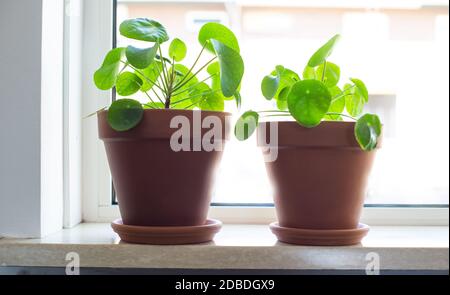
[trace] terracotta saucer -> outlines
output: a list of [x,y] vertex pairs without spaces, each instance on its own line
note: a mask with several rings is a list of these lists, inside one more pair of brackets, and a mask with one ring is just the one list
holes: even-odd
[[113,230],[118,234],[122,241],[133,243],[144,244],[167,245],[192,244],[208,242],[212,240],[217,232],[219,232],[222,226],[222,222],[214,219],[208,219],[204,225],[198,226],[142,226],[124,225],[121,219],[117,219],[111,223]]
[[360,223],[356,229],[334,230],[321,230],[307,229],[280,227],[277,221],[269,225],[272,233],[276,235],[279,241],[292,244],[303,245],[326,246],[339,246],[360,244],[362,238],[366,236],[369,230],[369,226],[365,224]]

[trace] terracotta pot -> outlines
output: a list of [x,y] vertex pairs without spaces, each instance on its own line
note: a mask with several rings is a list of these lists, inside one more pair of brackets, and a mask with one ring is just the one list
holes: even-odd
[[[170,129],[171,118],[180,115],[187,117],[190,124],[190,145],[192,149],[192,141],[201,138],[209,129],[200,127],[201,122],[194,120],[194,112],[203,119],[208,116],[217,117],[222,124],[222,136],[216,140],[221,143],[225,142],[228,137],[226,125],[228,120],[225,120],[229,113],[219,112],[178,110],[145,110],[143,120],[134,128],[125,132],[114,131],[107,122],[107,111],[98,112],[98,120],[99,136],[104,142],[108,160],[123,222],[127,225],[152,226],[195,226],[205,224],[210,202],[214,176],[222,156],[222,151],[184,151],[174,152],[170,145],[170,138],[177,129]],[[195,124],[201,131],[194,136],[193,128]]]
[[[273,147],[278,150],[278,156],[275,161],[266,163],[268,175],[272,182],[274,189],[274,201],[280,226],[290,228],[315,229],[357,229],[364,202],[367,181],[375,155],[375,151],[367,152],[361,150],[354,136],[354,122],[323,122],[315,128],[303,128],[295,122],[278,122],[278,147]],[[261,130],[266,129],[266,142],[269,142],[270,130],[268,123],[261,123],[258,128],[259,135],[262,136]]]

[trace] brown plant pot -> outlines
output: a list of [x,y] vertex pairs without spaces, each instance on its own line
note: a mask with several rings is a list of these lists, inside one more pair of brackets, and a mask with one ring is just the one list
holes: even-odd
[[[279,225],[288,228],[315,229],[354,229],[358,227],[360,217],[364,202],[367,181],[375,156],[375,151],[367,152],[361,150],[354,136],[354,122],[323,122],[315,128],[305,128],[294,122],[278,122],[278,147],[273,147],[278,150],[278,156],[275,161],[266,163],[266,168],[274,188],[274,199]],[[262,135],[261,131],[266,130],[266,143],[270,138],[270,129],[268,123],[261,123],[258,128],[258,134]]]
[[[208,116],[217,117],[222,124],[222,137],[214,140],[224,143],[228,137],[226,125],[229,113],[204,111],[176,110],[145,110],[143,118],[139,125],[129,131],[118,132],[112,129],[107,122],[107,111],[98,112],[98,120],[99,136],[104,142],[110,169],[122,219],[125,225],[152,226],[197,226],[205,224],[210,203],[214,176],[222,156],[222,151],[192,151],[192,142],[205,134],[210,129],[202,128],[198,135],[194,135],[194,112],[201,113],[201,120]],[[179,115],[187,117],[190,124],[191,151],[173,151],[170,145],[170,138],[178,129],[170,129],[171,119]]]

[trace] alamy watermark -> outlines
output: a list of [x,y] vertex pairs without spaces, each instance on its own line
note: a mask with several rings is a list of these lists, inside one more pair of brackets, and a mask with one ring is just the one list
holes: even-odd
[[80,257],[78,253],[76,252],[70,252],[66,254],[65,260],[68,261],[65,271],[66,275],[80,275]]
[[[180,115],[173,117],[170,123],[170,128],[175,129],[170,139],[170,146],[172,150],[176,152],[185,151],[205,151],[209,152],[214,151],[223,151],[225,143],[223,139],[225,134],[230,134],[231,119],[228,115],[225,119],[225,127],[219,117],[210,115],[202,117],[201,112],[194,111],[192,121],[186,116]],[[265,162],[272,162],[276,160],[278,156],[278,122],[266,122],[269,126],[269,133],[266,134],[268,128],[260,128],[257,137],[258,145],[262,150]],[[250,119],[246,126],[242,127],[238,125],[234,131],[241,134],[252,127],[256,127],[257,122]]]
[[367,263],[365,271],[366,273],[366,275],[380,275],[380,256],[378,253],[374,252],[370,252],[366,254],[365,259]]

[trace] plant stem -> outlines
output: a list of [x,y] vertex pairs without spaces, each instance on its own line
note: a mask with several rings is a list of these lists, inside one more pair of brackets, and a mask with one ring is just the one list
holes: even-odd
[[349,96],[352,94],[341,94],[337,96],[332,99],[331,103],[332,103],[337,100],[343,97]]
[[164,104],[164,102],[153,88],[153,86],[151,89],[155,95],[162,104]]
[[200,84],[206,81],[216,75],[217,74],[213,74],[199,82],[181,91],[177,93],[174,93],[173,96],[175,96],[183,93],[190,90],[191,89],[196,87]]
[[349,115],[335,112],[330,112],[326,113],[326,115],[330,115],[341,116],[349,118],[353,120],[357,121],[357,118],[355,118]]
[[151,97],[148,93],[144,91],[145,95],[147,96],[150,101],[150,102],[155,103]]
[[213,91],[209,91],[198,94],[184,98],[180,100],[178,100],[172,103],[172,107],[173,106],[184,101],[197,97],[202,96],[208,94],[216,93],[217,92],[222,91],[220,90],[215,90]]
[[[146,79],[147,81],[148,82],[154,85],[160,89],[160,90],[164,92],[164,89],[163,89],[154,82],[156,81],[153,81],[146,76],[145,76],[143,72],[133,66],[129,64],[127,65],[130,66],[134,71],[138,73]],[[121,61],[122,63],[126,64],[125,62]]]
[[[210,60],[197,71],[193,74],[185,81],[182,84],[181,82],[176,85],[174,89],[175,92],[185,85],[195,77],[206,67],[211,63],[218,57],[216,56]],[[185,77],[187,77],[186,75]],[[188,74],[189,76],[189,73]]]
[[324,64],[323,69],[323,71],[321,81],[324,82],[325,76],[327,66],[327,62],[325,59],[323,66]]
[[[210,41],[206,41],[201,50],[195,61],[191,67],[188,72],[181,80],[178,84],[178,85],[182,83],[183,83],[187,76],[188,78],[189,74],[191,74],[194,68],[198,62],[202,54],[205,49],[207,44]],[[176,84],[175,87],[175,91],[177,87],[177,85]]]
[[[162,52],[161,46],[159,44],[158,49],[159,50],[162,62],[162,70],[164,79],[162,80],[165,85],[165,92],[167,96],[165,106],[166,104],[166,109],[168,104],[170,107],[170,98],[168,94],[170,92],[169,85],[169,79],[166,66],[166,62],[163,57]],[[168,99],[169,101],[169,102],[167,101]]]

